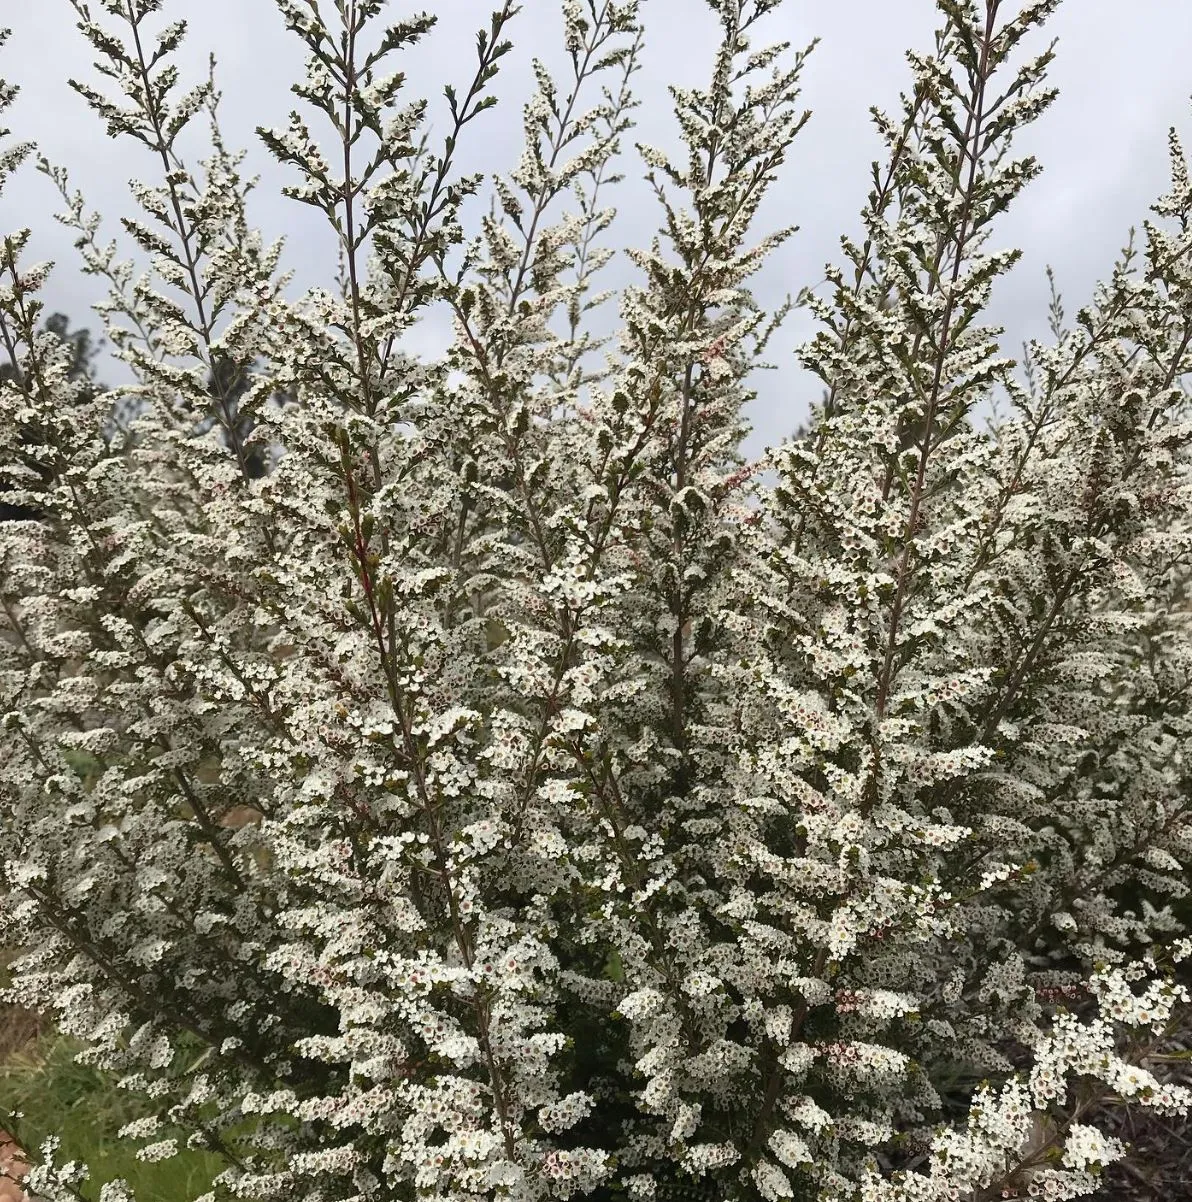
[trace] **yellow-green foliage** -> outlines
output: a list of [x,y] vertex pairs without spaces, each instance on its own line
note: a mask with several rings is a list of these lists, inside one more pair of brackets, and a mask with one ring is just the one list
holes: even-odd
[[23,1116],[14,1124],[22,1144],[32,1155],[48,1135],[60,1136],[59,1161],[79,1159],[90,1165],[92,1176],[81,1188],[83,1198],[98,1199],[102,1185],[122,1177],[132,1188],[139,1202],[185,1202],[210,1190],[212,1176],[225,1166],[211,1153],[183,1150],[175,1157],[159,1163],[145,1163],[136,1159],[136,1145],[116,1138],[121,1126],[152,1111],[149,1100],[120,1089],[112,1076],[74,1062],[78,1044],[57,1035],[46,1035],[21,1048],[0,1066],[0,1125],[13,1110]]

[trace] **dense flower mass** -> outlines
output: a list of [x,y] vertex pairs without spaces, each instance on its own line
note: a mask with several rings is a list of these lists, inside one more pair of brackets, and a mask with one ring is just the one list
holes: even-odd
[[[484,108],[518,14],[508,0],[478,36],[474,78],[446,91],[451,129],[435,156],[395,61],[433,25],[429,15],[381,25],[383,0],[276,0],[310,57],[296,95],[335,131],[332,152],[300,113],[260,138],[298,178],[286,194],[325,213],[341,244],[337,287],[287,299],[283,249],[248,225],[242,158],[220,138],[214,77],[175,95],[184,21],[161,22],[165,0],[72,1],[105,85],[73,84],[116,136],[139,139],[155,174],[125,225],[148,269],[119,258],[63,169],[40,158],[88,272],[107,282],[106,333],[136,384],[96,394],[70,375],[66,347],[37,327],[48,266],[27,261],[36,236],[13,231],[0,244],[0,340],[12,370],[0,388],[0,485],[25,516],[0,524],[0,807],[6,852],[0,926],[19,952],[8,998],[46,1014],[156,1110],[122,1132],[151,1161],[207,1147],[227,1166],[202,1200],[720,1199],[902,1202],[1083,1197],[1128,1149],[1103,1122],[1116,1104],[1183,1113],[1192,1097],[1161,1077],[1163,1047],[1188,1003],[1192,621],[1192,412],[1180,381],[1192,367],[1192,189],[1180,140],[1170,133],[1171,186],[1113,271],[1070,327],[1054,301],[1051,345],[1029,345],[1024,384],[979,315],[1018,252],[987,247],[994,221],[1041,168],[1010,144],[1050,103],[1049,50],[1021,55],[1059,1],[942,0],[934,53],[908,55],[912,84],[896,117],[874,111],[887,154],[828,295],[802,294],[823,328],[799,355],[827,387],[808,429],[754,464],[741,457],[748,375],[790,306],[764,313],[745,284],[790,228],[751,241],[750,224],[807,116],[797,106],[804,53],[754,42],[778,0],[708,0],[723,30],[707,89],[672,89],[686,161],[639,145],[664,213],[660,239],[630,254],[641,281],[623,291],[615,346],[580,329],[607,294],[594,291],[643,36],[636,0],[563,0],[567,79],[536,63],[523,152],[470,240],[460,216],[481,177],[457,174],[454,152]],[[88,1166],[60,1161],[50,1140],[29,1181],[47,1202],[76,1198]],[[398,345],[432,304],[453,314],[454,344],[430,362]],[[211,156],[188,165],[175,138],[207,118]],[[1,144],[0,187],[33,149]],[[102,1202],[132,1198],[124,1182],[107,1182]]]

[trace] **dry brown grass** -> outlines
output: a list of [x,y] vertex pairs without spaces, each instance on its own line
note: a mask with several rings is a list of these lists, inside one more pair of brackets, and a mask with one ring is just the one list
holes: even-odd
[[45,1025],[40,1016],[17,1007],[0,1007],[0,1064],[5,1063],[13,1055],[26,1047],[40,1036],[45,1031]]
[[[1188,1118],[1159,1116],[1138,1106],[1124,1106],[1107,1116],[1103,1126],[1132,1147],[1128,1159],[1106,1167],[1104,1192],[1107,1202],[1176,1202],[1192,1198],[1192,1132]],[[1192,1088],[1192,1059],[1170,1059],[1147,1065],[1160,1080]],[[1167,1055],[1186,1056],[1192,1051],[1192,1017],[1188,1017],[1183,1028],[1165,1049]]]

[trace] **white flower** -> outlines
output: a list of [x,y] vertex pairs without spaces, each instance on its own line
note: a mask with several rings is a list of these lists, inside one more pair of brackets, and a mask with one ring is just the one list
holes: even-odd
[[1126,1148],[1119,1140],[1105,1135],[1095,1128],[1082,1124],[1072,1124],[1068,1127],[1064,1145],[1063,1163],[1068,1167],[1078,1169],[1102,1167],[1125,1156]]

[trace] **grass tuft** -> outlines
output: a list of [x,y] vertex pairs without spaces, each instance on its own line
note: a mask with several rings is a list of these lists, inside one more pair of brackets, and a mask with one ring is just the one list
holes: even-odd
[[97,1202],[102,1185],[111,1180],[125,1179],[139,1202],[187,1202],[210,1190],[212,1177],[225,1166],[214,1154],[185,1150],[163,1163],[143,1163],[136,1158],[136,1143],[116,1138],[122,1125],[151,1112],[147,1100],[118,1088],[112,1076],[74,1061],[79,1044],[55,1033],[35,1031],[20,1044],[12,1024],[28,1022],[19,1013],[0,1017],[0,1046],[6,1053],[0,1063],[0,1126],[6,1126],[11,1111],[22,1115],[10,1128],[33,1160],[43,1139],[54,1134],[61,1138],[58,1161],[78,1159],[90,1166],[91,1176],[80,1192],[90,1202]]

